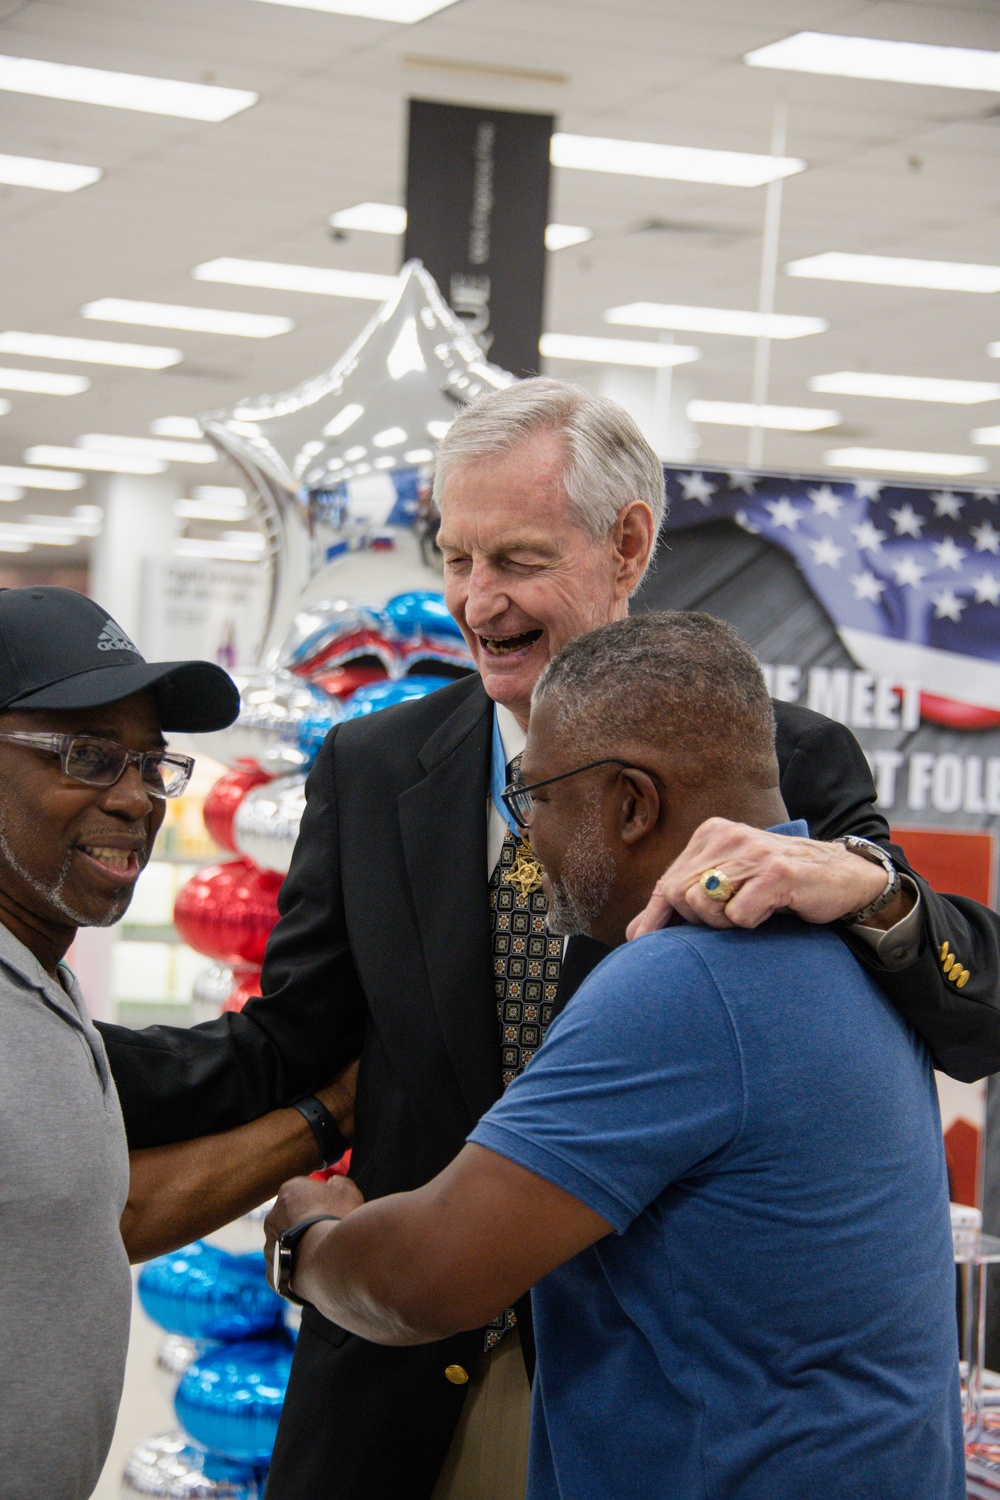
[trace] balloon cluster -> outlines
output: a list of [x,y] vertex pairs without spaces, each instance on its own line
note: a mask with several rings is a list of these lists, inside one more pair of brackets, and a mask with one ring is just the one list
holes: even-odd
[[158,1371],[170,1388],[180,1429],[137,1445],[126,1463],[122,1485],[123,1500],[136,1496],[210,1497],[214,1500],[261,1500],[290,1369],[294,1336],[283,1320],[284,1303],[267,1284],[261,1253],[232,1254],[200,1241],[147,1263],[138,1277],[137,1292],[145,1313],[168,1333],[158,1360]]
[[196,982],[194,1000],[199,1019],[238,1009],[259,992],[259,975],[268,936],[278,918],[277,895],[289,865],[305,803],[305,778],[327,734],[338,723],[425,695],[473,669],[468,650],[439,593],[410,590],[379,606],[340,599],[316,604],[298,612],[271,668],[237,676],[241,694],[241,715],[227,730],[197,737],[199,746],[229,768],[205,797],[204,820],[213,841],[235,858],[201,869],[179,892],[173,917],[180,936],[192,948],[214,961]]

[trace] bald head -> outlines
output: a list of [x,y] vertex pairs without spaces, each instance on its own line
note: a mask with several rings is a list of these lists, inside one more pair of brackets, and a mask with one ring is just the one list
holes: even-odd
[[529,837],[547,870],[551,922],[556,930],[588,933],[606,942],[623,941],[626,923],[645,905],[656,880],[707,818],[721,817],[763,828],[783,821],[772,707],[760,668],[750,651],[729,626],[705,614],[668,612],[626,618],[576,637],[555,656],[540,677],[533,696],[528,739],[520,770],[526,784],[562,777],[535,794]]

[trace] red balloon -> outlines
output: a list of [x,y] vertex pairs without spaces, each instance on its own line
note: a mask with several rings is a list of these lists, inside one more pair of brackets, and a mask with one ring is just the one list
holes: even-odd
[[236,811],[249,790],[272,779],[265,773],[254,767],[247,766],[228,771],[214,784],[206,796],[203,809],[203,816],[206,828],[213,840],[223,848],[233,853],[239,853],[233,837],[233,822]]
[[373,664],[370,658],[363,663],[350,663],[344,666],[319,671],[316,675],[310,675],[310,681],[332,697],[346,698],[359,687],[377,681],[385,680],[388,674],[381,664]]
[[256,969],[247,973],[237,974],[230,995],[223,1003],[221,1008],[222,1012],[237,1012],[241,1011],[249,999],[260,996],[261,992],[260,981],[260,970]]
[[193,949],[223,963],[259,966],[263,960],[267,937],[278,920],[277,897],[282,881],[282,875],[259,869],[248,859],[203,868],[179,891],[174,910],[174,923],[181,937]]

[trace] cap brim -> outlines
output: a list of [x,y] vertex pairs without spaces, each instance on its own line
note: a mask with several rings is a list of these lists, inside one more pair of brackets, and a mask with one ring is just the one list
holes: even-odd
[[76,710],[106,706],[143,691],[151,691],[156,699],[162,730],[167,731],[197,733],[224,729],[236,719],[240,710],[239,689],[223,668],[211,662],[190,661],[186,662],[123,664],[94,669],[49,685],[7,704],[6,708]]

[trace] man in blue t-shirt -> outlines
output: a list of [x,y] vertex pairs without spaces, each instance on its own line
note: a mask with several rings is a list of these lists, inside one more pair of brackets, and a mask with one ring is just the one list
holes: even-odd
[[[526,1070],[474,1129],[460,1157],[424,1188],[364,1205],[352,1183],[286,1185],[269,1222],[270,1244],[284,1254],[284,1283],[338,1324],[379,1343],[421,1343],[484,1324],[532,1285],[537,1344],[528,1497],[544,1500],[959,1500],[965,1493],[947,1183],[933,1075],[922,1045],[834,933],[777,913],[754,932],[727,927],[724,906],[742,881],[740,868],[705,872],[703,889],[719,897],[716,927],[677,925],[624,947],[626,929],[662,870],[707,818],[721,817],[805,839],[805,824],[788,823],[779,793],[771,705],[756,661],[728,627],[703,615],[661,614],[621,621],[578,638],[555,657],[537,685],[519,782],[504,797],[545,867],[550,926],[618,947],[583,985]],[[319,1214],[350,1217],[303,1227]]]

